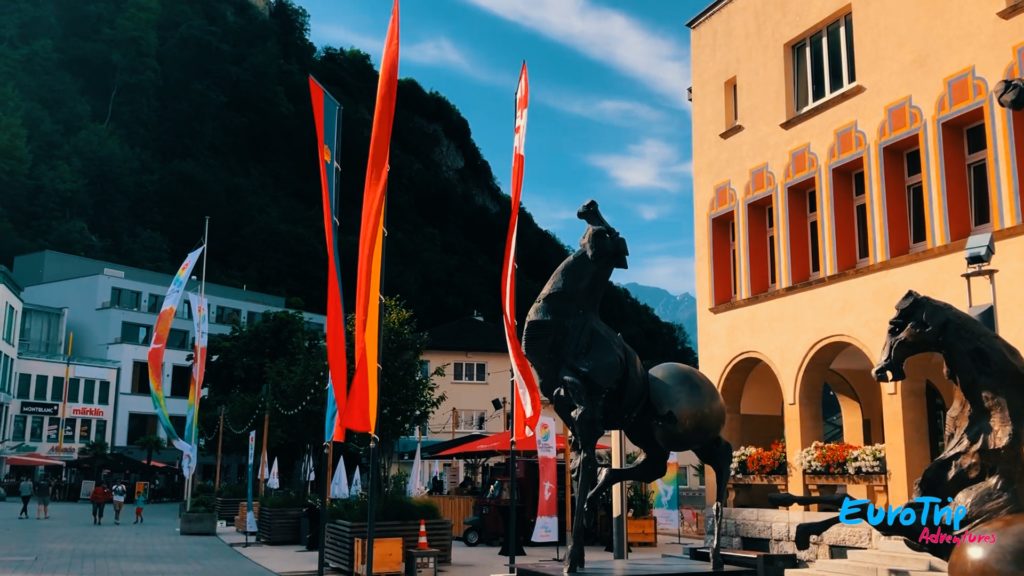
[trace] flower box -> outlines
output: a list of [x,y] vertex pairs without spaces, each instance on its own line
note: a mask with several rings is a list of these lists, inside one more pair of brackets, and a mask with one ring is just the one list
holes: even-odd
[[[345,520],[336,520],[328,523],[325,544],[325,558],[330,565],[346,574],[352,574],[355,567],[355,538],[366,539],[367,524],[363,522],[353,522]],[[416,548],[419,532],[419,521],[379,521],[375,523],[374,540],[400,536],[403,540],[403,549]],[[440,550],[438,563],[451,563],[452,553],[452,526],[450,520],[425,520],[429,547]]]
[[816,474],[804,474],[805,483],[809,485],[887,485],[886,474],[852,474],[838,475]]
[[[772,442],[771,447],[767,449],[753,446],[743,446],[734,451],[730,469],[731,478],[749,477],[776,476],[785,476],[787,469],[787,460],[784,440],[777,440]],[[740,482],[748,484],[763,484],[775,482]]]
[[656,519],[653,515],[643,517],[627,517],[627,543],[633,545],[644,545],[657,546],[657,530]]
[[[801,468],[806,475],[827,476],[884,475],[885,471],[885,452],[884,445],[880,444],[869,446],[858,446],[841,442],[831,443],[815,441],[811,446],[802,450],[799,457]],[[850,482],[840,482],[845,485]]]
[[262,509],[258,524],[258,539],[265,544],[273,545],[286,544],[300,544],[300,522],[304,514],[304,508],[275,508],[267,507]]

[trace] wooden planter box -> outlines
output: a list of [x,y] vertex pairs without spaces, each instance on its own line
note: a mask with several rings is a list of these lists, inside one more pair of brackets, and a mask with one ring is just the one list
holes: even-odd
[[265,544],[275,545],[284,544],[300,544],[300,521],[304,514],[304,508],[268,508],[263,510],[258,522],[258,539]]
[[745,475],[741,476],[732,476],[727,485],[726,507],[735,507],[736,491],[736,486],[767,485],[773,485],[781,492],[785,492],[788,485],[788,479],[787,475]]
[[[354,562],[354,538],[366,539],[366,523],[339,520],[328,523],[325,541],[325,556],[328,563],[345,574],[353,574]],[[452,551],[452,526],[448,519],[426,521],[426,527],[429,546],[440,551],[438,563],[451,563]],[[404,522],[375,522],[374,539],[400,537],[403,541],[403,549],[416,548],[419,532],[419,521],[408,521]],[[375,572],[378,570],[375,557]]]
[[[234,524],[236,531],[245,533],[246,529],[247,503],[245,500],[238,504],[237,514],[234,518]],[[260,503],[256,501],[253,508],[255,517],[258,523],[260,516]]]
[[218,520],[223,520],[233,522],[239,510],[239,504],[246,502],[247,498],[233,498],[217,497],[216,500],[215,509]]
[[217,523],[217,517],[215,512],[187,512],[181,515],[179,522],[179,533],[182,535],[216,535]]
[[887,485],[886,474],[829,475],[820,474],[804,474],[805,484],[813,485]]
[[425,498],[436,504],[443,518],[451,521],[452,525],[452,533],[454,538],[460,538],[465,530],[464,520],[473,515],[473,505],[478,497],[472,496],[448,495],[432,495]]
[[[404,544],[403,539],[398,537],[390,538],[375,538],[373,547],[374,555],[374,563],[373,568],[374,576],[390,574],[401,575],[405,573],[404,556]],[[354,538],[354,574],[366,576],[366,572],[368,541],[361,538]]]
[[651,516],[637,518],[627,517],[627,540],[629,544],[636,545],[649,545],[653,546],[657,545],[657,531],[656,518]]

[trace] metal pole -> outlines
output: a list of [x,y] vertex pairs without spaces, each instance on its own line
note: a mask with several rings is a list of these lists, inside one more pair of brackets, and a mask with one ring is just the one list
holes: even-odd
[[572,520],[572,490],[571,467],[571,453],[569,429],[568,425],[563,422],[563,432],[565,437],[564,458],[565,503],[565,535],[568,546],[569,535],[571,534]]
[[511,416],[508,422],[510,441],[509,468],[510,503],[509,510],[509,535],[506,541],[509,559],[509,573],[516,573],[516,552],[519,544],[518,540],[516,521],[517,512],[516,507],[516,485],[517,481],[516,452],[515,404],[516,398],[514,370],[510,382],[510,392],[512,405]]
[[263,429],[263,433],[262,448],[260,460],[259,485],[259,493],[261,497],[264,495],[265,488],[264,467],[267,457],[268,432],[269,426],[269,384],[268,386],[268,396],[265,403],[265,413]]
[[222,449],[223,432],[224,424],[224,413],[225,407],[221,406],[220,408],[218,441],[215,477],[215,491],[219,490],[220,484],[221,469]]
[[318,576],[323,576],[325,571],[325,548],[327,520],[329,506],[330,484],[330,479],[333,457],[333,441],[329,440],[326,444],[326,448],[325,452],[326,456],[325,467],[327,471],[327,480],[324,484],[323,491],[323,505],[320,511],[319,517],[318,536],[318,557],[317,572]]
[[59,421],[58,442],[58,455],[63,455],[63,446],[65,419],[67,399],[68,389],[70,385],[69,377],[71,356],[73,341],[73,332],[69,332],[69,336],[67,354],[65,361],[65,371],[64,384],[60,417]]
[[[625,483],[618,483],[612,489],[613,541],[613,559],[626,559],[628,555],[626,532],[626,519],[627,511],[625,489]],[[612,468],[624,468],[625,453],[624,436],[621,430],[613,430],[612,435]]]
[[996,302],[996,295],[995,276],[996,270],[992,270],[988,277],[990,283],[992,307],[993,311],[993,322],[994,332],[998,335],[998,318]]

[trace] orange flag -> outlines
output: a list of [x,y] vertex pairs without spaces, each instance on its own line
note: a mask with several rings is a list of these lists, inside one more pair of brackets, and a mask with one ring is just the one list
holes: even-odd
[[345,427],[354,431],[375,432],[378,400],[378,367],[380,324],[379,316],[384,214],[390,144],[397,88],[399,49],[399,2],[394,0],[381,63],[365,183],[360,235],[356,295],[355,372],[342,421]]

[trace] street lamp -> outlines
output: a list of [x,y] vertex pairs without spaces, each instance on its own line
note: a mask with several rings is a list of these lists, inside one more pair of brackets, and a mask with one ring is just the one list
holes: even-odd
[[[998,333],[998,328],[996,314],[996,298],[995,275],[999,270],[988,267],[995,253],[993,236],[991,232],[973,234],[967,239],[964,255],[968,271],[961,275],[967,281],[968,313],[994,332]],[[972,279],[977,277],[984,277],[988,279],[991,293],[991,302],[986,304],[973,305]]]

